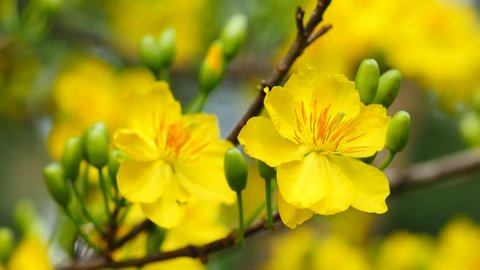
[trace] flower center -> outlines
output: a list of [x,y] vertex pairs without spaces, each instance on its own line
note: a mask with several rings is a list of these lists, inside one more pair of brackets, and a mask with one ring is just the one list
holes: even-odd
[[314,151],[324,154],[340,154],[356,152],[368,148],[363,146],[341,147],[342,144],[351,142],[365,135],[365,133],[357,134],[353,135],[358,125],[358,121],[354,119],[344,120],[345,112],[332,113],[331,104],[322,109],[318,108],[317,99],[314,99],[311,103],[308,111],[303,101],[295,110],[297,129],[294,129],[295,139],[298,143],[310,145]]
[[208,145],[208,141],[202,141],[201,138],[195,138],[192,134],[191,130],[187,127],[183,127],[180,122],[173,124],[168,127],[164,150],[165,155],[164,157],[167,162],[172,163],[175,161],[191,162],[197,159],[197,153],[204,149]]

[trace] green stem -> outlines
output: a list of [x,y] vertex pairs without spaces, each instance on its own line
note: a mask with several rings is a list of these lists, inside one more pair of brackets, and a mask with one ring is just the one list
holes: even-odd
[[185,108],[184,113],[186,114],[197,113],[202,111],[207,99],[207,96],[202,93],[198,93],[193,99]]
[[382,171],[388,167],[391,162],[392,162],[394,158],[396,153],[389,151],[388,151],[387,155],[383,161],[378,167],[378,169],[382,170]]
[[272,210],[272,180],[270,179],[265,179],[266,198],[267,216],[267,226],[269,230],[272,230],[273,228],[273,224],[272,215],[273,217]]
[[93,224],[96,230],[103,236],[105,236],[105,232],[102,228],[91,215],[87,208],[84,200],[83,199],[76,186],[73,182],[72,185],[72,187],[74,194],[79,202],[80,205],[83,213],[84,215],[87,219],[89,221]]
[[100,252],[100,248],[93,243],[89,238],[87,234],[84,232],[83,231],[80,226],[80,222],[76,220],[72,214],[70,212],[67,207],[63,207],[63,209],[68,218],[73,222],[80,236],[86,241],[87,245],[94,249],[96,252]]
[[237,201],[239,213],[239,237],[237,243],[238,245],[243,246],[245,245],[244,234],[244,226],[243,207],[242,196],[241,191],[240,191],[236,193],[237,195]]
[[115,222],[112,215],[111,214],[109,208],[109,192],[107,184],[104,177],[103,176],[101,168],[98,168],[99,178],[100,185],[102,190],[103,199],[104,203],[105,213],[108,218],[110,224],[113,225]]
[[167,68],[160,68],[157,73],[156,76],[157,80],[164,81],[168,83],[169,81],[169,69]]

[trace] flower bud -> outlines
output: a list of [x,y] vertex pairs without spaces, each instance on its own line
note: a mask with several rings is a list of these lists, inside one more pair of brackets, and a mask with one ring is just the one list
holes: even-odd
[[223,29],[220,39],[224,47],[224,55],[227,61],[232,59],[239,50],[242,45],[243,45],[246,33],[247,22],[247,18],[242,14],[236,14],[229,20]]
[[375,97],[377,91],[378,83],[380,75],[378,65],[375,59],[364,59],[360,65],[357,71],[355,81],[355,86],[359,93],[361,101],[366,104],[370,104]]
[[62,167],[57,163],[52,163],[48,165],[43,169],[43,176],[48,190],[50,194],[57,203],[61,206],[67,206],[71,199],[70,192],[67,181],[64,177],[64,173]]
[[0,268],[2,264],[6,264],[12,253],[14,246],[14,238],[13,233],[11,229],[6,227],[0,227]]
[[480,146],[480,119],[477,113],[473,112],[470,112],[463,114],[460,120],[460,132],[464,140],[471,146]]
[[173,61],[174,56],[175,52],[175,44],[176,34],[174,28],[168,28],[162,32],[158,38],[151,35],[147,35],[143,37],[140,41],[139,50],[140,48],[140,59],[141,63],[147,67],[155,73],[162,68],[168,68]]
[[116,176],[119,169],[121,163],[125,160],[125,156],[123,152],[121,150],[117,149],[113,149],[110,153],[108,165],[108,169],[110,176],[112,179],[116,179]]
[[109,150],[109,139],[108,130],[104,122],[99,122],[89,127],[86,131],[84,135],[84,144],[87,161],[91,164],[98,168],[105,166],[108,162]]
[[248,170],[245,158],[238,148],[231,148],[226,151],[224,157],[224,170],[227,181],[230,187],[234,191],[239,192],[245,189],[247,181]]
[[173,61],[175,53],[175,47],[176,33],[175,29],[171,28],[167,28],[167,29],[163,31],[160,35],[158,43],[158,45],[160,53],[160,62],[162,67],[166,68],[170,66]]
[[83,157],[83,143],[80,137],[70,137],[65,143],[60,161],[64,171],[66,178],[72,181],[76,179],[79,173],[80,164]]
[[225,67],[225,62],[223,54],[223,46],[219,41],[215,41],[210,47],[208,52],[201,66],[199,76],[199,81],[200,91],[206,96],[218,85],[222,77]]
[[140,62],[145,66],[154,72],[161,68],[161,58],[160,51],[158,48],[158,43],[154,36],[150,35],[146,35],[141,38],[139,46],[140,53],[139,51]]
[[402,151],[406,145],[408,141],[410,130],[411,124],[411,120],[410,116],[407,112],[403,111],[398,111],[393,117],[387,130],[386,141],[386,148],[393,153],[397,153]]
[[276,177],[276,173],[275,169],[269,166],[262,161],[261,160],[257,160],[257,169],[261,177],[266,180],[271,180],[275,178]]
[[146,244],[146,254],[149,255],[153,254],[159,251],[161,246],[166,238],[167,230],[163,228],[156,226],[155,225],[149,233]]
[[395,69],[391,69],[380,76],[377,92],[373,101],[373,103],[380,104],[387,108],[392,104],[396,97],[400,88],[402,77],[401,72]]

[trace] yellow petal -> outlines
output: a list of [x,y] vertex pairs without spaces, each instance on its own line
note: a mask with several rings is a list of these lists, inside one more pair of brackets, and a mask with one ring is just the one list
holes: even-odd
[[176,174],[185,186],[189,187],[193,194],[203,200],[214,200],[230,204],[235,202],[235,195],[228,185],[224,175],[223,163],[224,159],[224,154],[227,149],[232,147],[231,143],[224,141],[218,141],[214,143],[211,143],[201,151],[193,161],[181,162],[175,163],[175,170]]
[[[338,114],[343,115],[343,120],[346,121],[355,118],[360,111],[360,107],[361,103],[358,91],[355,88],[354,82],[350,81],[343,75],[335,75],[319,79],[317,87],[313,90],[312,96],[305,100],[305,104],[314,103],[316,108],[316,112],[319,112],[326,108],[329,108],[329,114],[333,117]],[[311,106],[311,110],[307,110],[307,113],[310,113],[314,106]]]
[[299,106],[295,100],[296,98],[294,94],[289,91],[287,91],[281,87],[273,87],[271,91],[267,93],[267,94],[264,100],[264,105],[277,131],[281,136],[294,142],[295,142],[295,130],[298,130],[297,125],[297,119],[295,113],[295,108]]
[[355,120],[356,127],[353,132],[349,133],[338,146],[337,151],[343,155],[354,157],[366,157],[371,156],[384,148],[386,132],[388,126],[390,122],[390,118],[387,114],[386,110],[383,106],[376,104],[366,106],[362,105],[360,112]]
[[286,202],[281,195],[281,193],[278,193],[278,209],[282,222],[288,227],[292,229],[296,228],[297,226],[302,224],[313,216],[313,212],[309,209],[301,209],[291,205]]
[[385,201],[390,192],[388,179],[386,177],[382,172],[373,166],[364,163],[356,159],[352,158],[336,156],[329,157],[343,172],[350,180],[356,189],[356,194],[351,205],[357,209],[365,212],[382,213],[386,212],[388,208]]
[[118,186],[120,192],[124,197],[130,201],[135,202],[150,203],[155,201],[164,193],[166,182],[171,181],[172,173],[170,166],[162,161],[156,161],[146,162],[130,160],[126,160],[121,165],[117,176]]
[[220,132],[218,122],[216,116],[212,114],[198,113],[196,114],[190,114],[182,116],[180,121],[183,128],[191,134],[193,140],[200,139],[205,141],[216,140],[220,139]]
[[323,199],[310,207],[315,213],[326,215],[329,215],[344,211],[350,206],[355,197],[355,189],[351,181],[336,163],[336,159],[331,160],[330,156],[325,157],[324,177],[328,179],[326,195]]
[[157,82],[152,85],[152,89],[145,94],[132,97],[129,107],[125,108],[125,114],[127,117],[127,126],[139,133],[142,137],[150,139],[166,139],[166,134],[170,125],[178,121],[181,116],[181,107],[179,102],[175,100],[168,86],[165,82]]
[[116,146],[120,149],[131,159],[139,161],[150,161],[158,158],[159,154],[159,151],[154,142],[150,140],[146,140],[133,131],[128,129],[123,129],[115,132],[114,138],[114,142]]
[[147,217],[149,219],[159,226],[165,228],[169,229],[174,227],[178,225],[182,220],[184,216],[185,212],[185,207],[188,202],[190,194],[185,188],[178,184],[177,179],[172,179],[167,185],[168,192],[165,192],[163,196],[156,201],[152,203],[142,203],[141,208],[143,212]]
[[277,181],[279,190],[286,202],[300,208],[308,208],[313,204],[323,199],[329,191],[329,183],[334,180],[337,175],[339,170],[334,170],[325,157],[315,152],[312,152],[299,161],[294,161],[284,164],[279,165],[277,169]]
[[250,156],[263,161],[270,166],[275,167],[282,163],[301,159],[309,150],[305,146],[296,144],[286,139],[276,132],[274,127],[272,121],[264,117],[253,117],[246,124],[241,131],[238,137],[239,142],[244,146],[244,151]]

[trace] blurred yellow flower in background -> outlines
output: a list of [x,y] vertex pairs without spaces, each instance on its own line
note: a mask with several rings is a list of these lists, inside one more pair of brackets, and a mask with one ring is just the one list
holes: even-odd
[[53,266],[49,259],[47,246],[44,244],[38,236],[33,234],[29,234],[24,237],[15,249],[13,254],[8,265],[7,269],[12,270],[30,270],[34,269],[39,270],[54,270]]
[[395,270],[418,269],[427,269],[432,256],[432,251],[434,247],[434,240],[427,236],[415,234],[403,231],[395,232],[388,236],[381,244],[377,260],[377,265],[376,269],[383,270]]
[[155,0],[136,1],[124,0],[117,1],[104,1],[105,8],[107,12],[107,17],[110,27],[110,42],[123,53],[131,57],[136,56],[138,49],[138,43],[141,37],[147,34],[158,35],[168,27],[173,27],[176,32],[176,50],[177,54],[174,60],[177,63],[184,63],[191,60],[198,52],[201,47],[203,35],[202,34],[202,25],[200,22],[202,18],[202,11],[206,3],[204,0],[185,0],[181,1]]
[[459,218],[453,220],[443,228],[438,238],[438,243],[435,252],[435,258],[432,262],[431,269],[436,270],[458,269],[471,270],[475,270],[480,269],[480,257],[478,253],[480,249],[480,226],[465,218]]
[[220,133],[215,115],[199,113],[181,116],[181,104],[175,100],[165,82],[159,82],[154,84],[150,92],[130,101],[132,106],[127,111],[126,128],[117,130],[114,136],[115,145],[127,155],[127,159],[121,165],[117,177],[119,190],[126,199],[133,202],[141,203],[142,209],[146,216],[161,227],[170,228],[178,225],[183,218],[186,205],[195,197],[205,200],[213,200],[217,202],[234,203],[234,194],[228,187],[223,170],[223,158],[225,150],[231,147],[230,143],[220,139]]
[[[370,269],[366,254],[361,247],[353,245],[341,236],[336,234],[324,235],[309,227],[303,227],[280,236],[272,241],[268,263],[263,266],[261,270],[286,269],[321,269],[356,270],[365,270]],[[277,247],[288,247],[288,250],[284,248]]]
[[415,80],[422,88],[435,91],[449,106],[461,101],[469,103],[475,89],[480,83],[480,54],[478,50],[480,43],[479,17],[473,4],[468,1],[455,1],[427,0],[423,1],[405,0],[384,1],[380,0],[347,0],[345,1],[333,1],[325,15],[324,21],[333,25],[334,29],[305,52],[300,61],[312,63],[324,74],[353,74],[358,63],[367,56],[375,57],[386,65],[401,70],[407,79]]
[[49,151],[53,157],[59,158],[64,143],[69,137],[81,135],[84,129],[94,123],[101,121],[105,122],[110,130],[115,130],[123,122],[123,106],[133,94],[145,92],[155,80],[152,74],[147,69],[130,69],[123,72],[117,72],[113,67],[98,59],[80,57],[63,72],[59,76],[55,83],[52,95],[56,108],[52,129],[49,136]]
[[380,170],[364,163],[356,158],[371,156],[384,148],[386,130],[390,120],[384,107],[376,104],[365,106],[360,100],[358,92],[354,89],[354,84],[341,75],[326,78],[320,77],[313,67],[307,66],[292,76],[283,87],[276,87],[267,92],[264,104],[271,118],[255,117],[249,120],[238,136],[239,141],[244,147],[246,154],[263,161],[270,166],[277,167],[277,180],[279,191],[278,201],[280,214],[284,223],[292,229],[311,217],[313,213],[324,214],[334,214],[346,210],[350,205],[364,212],[384,213],[387,209],[385,200],[389,193],[388,180]]

